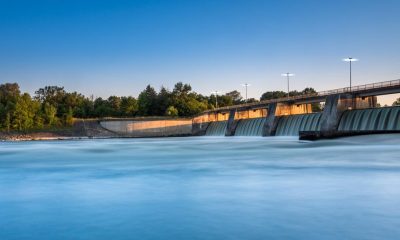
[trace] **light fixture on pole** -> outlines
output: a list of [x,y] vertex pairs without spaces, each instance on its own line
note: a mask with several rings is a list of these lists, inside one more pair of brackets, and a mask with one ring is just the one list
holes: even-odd
[[217,100],[218,96],[218,93],[220,92],[216,91],[213,91],[212,94],[215,94],[215,105],[217,109],[218,107],[218,98]]
[[283,76],[287,78],[287,96],[289,100],[290,94],[290,77],[294,76],[294,74],[292,73],[288,73],[290,72],[282,74],[280,75]]
[[350,57],[346,58],[341,60],[344,60],[342,61],[349,62],[350,70],[349,75],[350,73],[350,91],[351,93],[352,85],[352,62],[358,61],[358,59]]
[[248,99],[247,95],[248,96],[247,94],[248,90],[248,86],[250,86],[250,84],[246,83],[241,85],[245,87],[245,92],[246,90],[245,94],[246,104],[248,100]]

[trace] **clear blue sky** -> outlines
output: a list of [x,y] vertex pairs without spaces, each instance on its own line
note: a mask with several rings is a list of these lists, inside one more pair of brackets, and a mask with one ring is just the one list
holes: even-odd
[[225,92],[236,89],[243,92],[242,82],[250,82],[249,96],[259,98],[262,92],[269,90],[286,90],[286,84],[280,74],[287,71],[294,72],[293,89],[300,90],[308,86],[321,90],[348,86],[348,65],[340,60],[350,55],[361,60],[354,64],[354,85],[400,78],[400,0],[337,0],[333,1],[311,0],[281,0],[269,1],[245,0],[241,1],[229,0],[180,0],[107,1],[59,0],[40,1],[0,0],[0,82],[18,82],[24,91],[31,92],[46,85],[58,85],[90,95],[106,97],[110,95],[137,95],[149,83],[157,89],[162,85],[171,89],[176,82],[181,81],[191,84],[195,91],[208,95],[214,90]]

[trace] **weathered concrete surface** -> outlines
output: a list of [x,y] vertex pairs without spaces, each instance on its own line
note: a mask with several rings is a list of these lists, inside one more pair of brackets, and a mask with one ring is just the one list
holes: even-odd
[[235,116],[235,120],[243,119],[256,118],[265,117],[267,113],[266,109],[265,108],[263,109],[250,109],[238,111],[236,111]]
[[[210,121],[210,113],[204,113],[204,114],[194,117],[192,121],[192,135],[195,136],[202,136],[206,134],[206,131],[211,122]],[[211,113],[211,114],[215,115],[216,114]]]
[[193,122],[192,129],[192,135],[195,136],[204,136],[206,133],[206,131],[209,126],[211,122],[201,122],[197,123]]
[[312,113],[312,108],[311,104],[303,104],[281,103],[277,103],[277,105],[275,113],[276,116],[288,115],[303,114]]
[[238,120],[235,124],[236,109],[232,109],[234,110],[230,110],[229,116],[227,124],[227,128],[225,134],[225,136],[234,136]]
[[100,124],[102,127],[110,131],[129,137],[157,137],[180,136],[187,136],[192,135],[192,119],[171,119],[169,120],[149,120],[137,121],[131,120],[105,121],[101,121]]
[[273,136],[275,135],[276,127],[277,129],[278,118],[276,117],[277,103],[270,103],[268,106],[267,114],[265,123],[264,123],[262,136]]
[[326,98],[325,105],[321,118],[321,132],[326,136],[331,135],[329,134],[335,135],[338,127],[341,116],[344,111],[351,109],[358,109],[371,108],[376,107],[377,100],[375,96],[365,97],[355,97],[350,94],[338,94],[334,95],[331,95]]
[[[327,97],[325,104],[325,105],[321,118],[321,132],[331,132],[336,131],[336,130],[338,126],[340,117],[345,108],[343,105],[341,107],[339,104],[341,97],[338,93],[337,95],[332,95]],[[348,102],[346,96],[341,96],[346,100],[341,103],[345,103]]]

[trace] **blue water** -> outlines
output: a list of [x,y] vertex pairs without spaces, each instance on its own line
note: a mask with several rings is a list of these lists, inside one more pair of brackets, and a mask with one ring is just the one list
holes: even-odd
[[400,239],[400,135],[384,135],[347,138],[339,140],[312,142],[299,142],[296,138],[226,137],[173,138],[165,139],[83,140],[79,141],[0,143],[0,239],[263,239]]

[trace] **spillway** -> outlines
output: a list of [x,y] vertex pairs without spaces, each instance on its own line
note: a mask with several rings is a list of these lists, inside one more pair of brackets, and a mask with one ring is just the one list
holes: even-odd
[[206,131],[206,136],[224,136],[226,131],[227,125],[227,121],[219,121],[215,122],[211,122]]
[[251,119],[243,119],[239,120],[235,133],[235,136],[262,136],[262,132],[263,126],[265,122],[265,118],[255,118]]
[[386,107],[382,108],[367,109],[353,110],[349,110],[344,112],[340,120],[338,128],[339,131],[351,131],[374,130],[400,130],[400,107]]
[[284,116],[280,117],[275,135],[278,136],[297,136],[299,135],[299,131],[316,131],[320,130],[320,121],[322,113],[313,113],[311,114],[303,114]]

